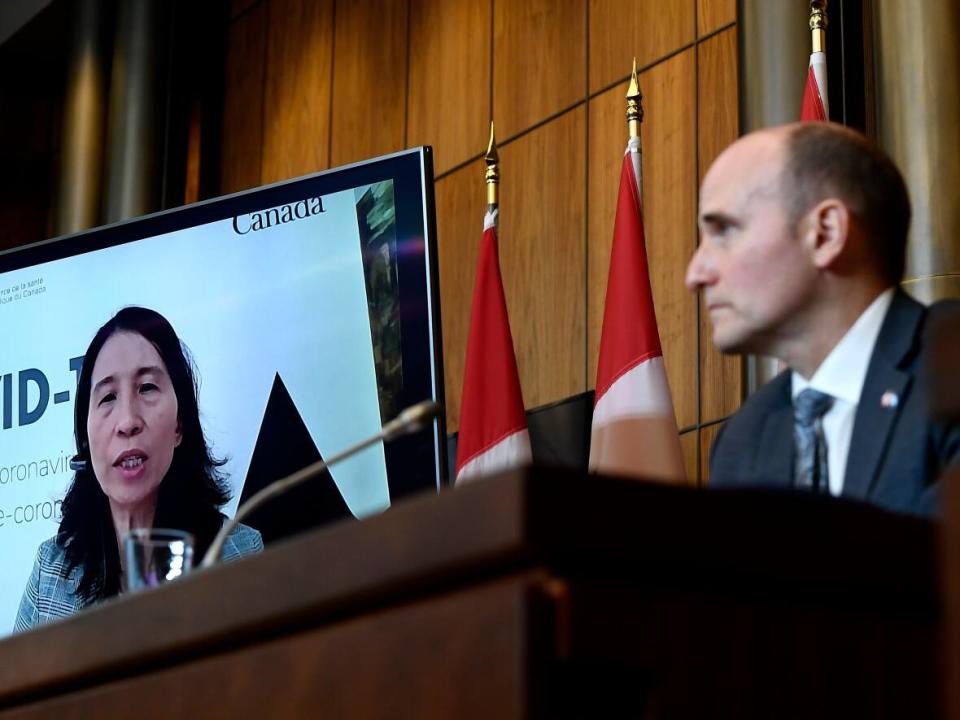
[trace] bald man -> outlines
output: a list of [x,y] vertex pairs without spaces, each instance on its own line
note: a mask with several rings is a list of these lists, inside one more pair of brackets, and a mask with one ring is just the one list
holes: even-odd
[[714,344],[724,353],[752,353],[780,358],[789,368],[755,394],[725,424],[711,452],[711,485],[787,487],[867,501],[895,511],[931,516],[937,508],[937,479],[946,465],[960,458],[960,428],[933,423],[928,412],[928,380],[924,361],[927,309],[900,291],[911,206],[902,177],[889,158],[859,134],[834,124],[800,123],[751,133],[724,150],[709,170],[701,187],[699,224],[702,240],[687,269],[687,286],[702,293]]

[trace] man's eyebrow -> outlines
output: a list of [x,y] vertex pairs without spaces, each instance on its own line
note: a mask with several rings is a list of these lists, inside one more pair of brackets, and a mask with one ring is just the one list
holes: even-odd
[[699,222],[706,225],[738,225],[737,220],[732,216],[726,213],[717,211],[710,212],[707,212],[700,215]]

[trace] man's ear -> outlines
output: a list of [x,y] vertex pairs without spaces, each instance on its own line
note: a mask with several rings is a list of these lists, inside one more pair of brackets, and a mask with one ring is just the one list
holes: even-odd
[[815,266],[820,269],[830,268],[848,245],[850,225],[850,212],[846,205],[838,199],[829,198],[820,202],[807,213],[804,224],[804,242],[810,252]]

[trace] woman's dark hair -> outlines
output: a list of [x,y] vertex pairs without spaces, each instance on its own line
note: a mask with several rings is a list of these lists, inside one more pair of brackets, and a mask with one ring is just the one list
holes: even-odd
[[213,457],[202,430],[197,399],[198,385],[189,351],[181,342],[169,322],[157,312],[142,307],[125,307],[98,330],[84,356],[75,402],[75,437],[79,459],[85,461],[85,468],[77,471],[62,504],[62,518],[56,540],[65,550],[68,568],[81,567],[82,575],[77,592],[87,602],[117,594],[120,586],[120,565],[117,539],[107,496],[103,492],[92,468],[87,426],[93,367],[104,344],[114,334],[124,332],[138,333],[154,346],[165,365],[176,395],[182,440],[175,450],[170,468],[159,487],[154,526],[181,529],[195,534],[195,553],[201,557],[221,525],[222,517],[218,509],[230,499],[219,470],[224,462]]

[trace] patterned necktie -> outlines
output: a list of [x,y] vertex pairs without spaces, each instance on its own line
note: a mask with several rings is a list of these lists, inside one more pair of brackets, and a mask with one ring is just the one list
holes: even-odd
[[829,493],[827,454],[827,449],[822,427],[822,417],[830,408],[834,400],[832,396],[813,389],[809,388],[800,392],[794,400],[794,436],[796,453],[794,478],[796,487],[824,493]]

